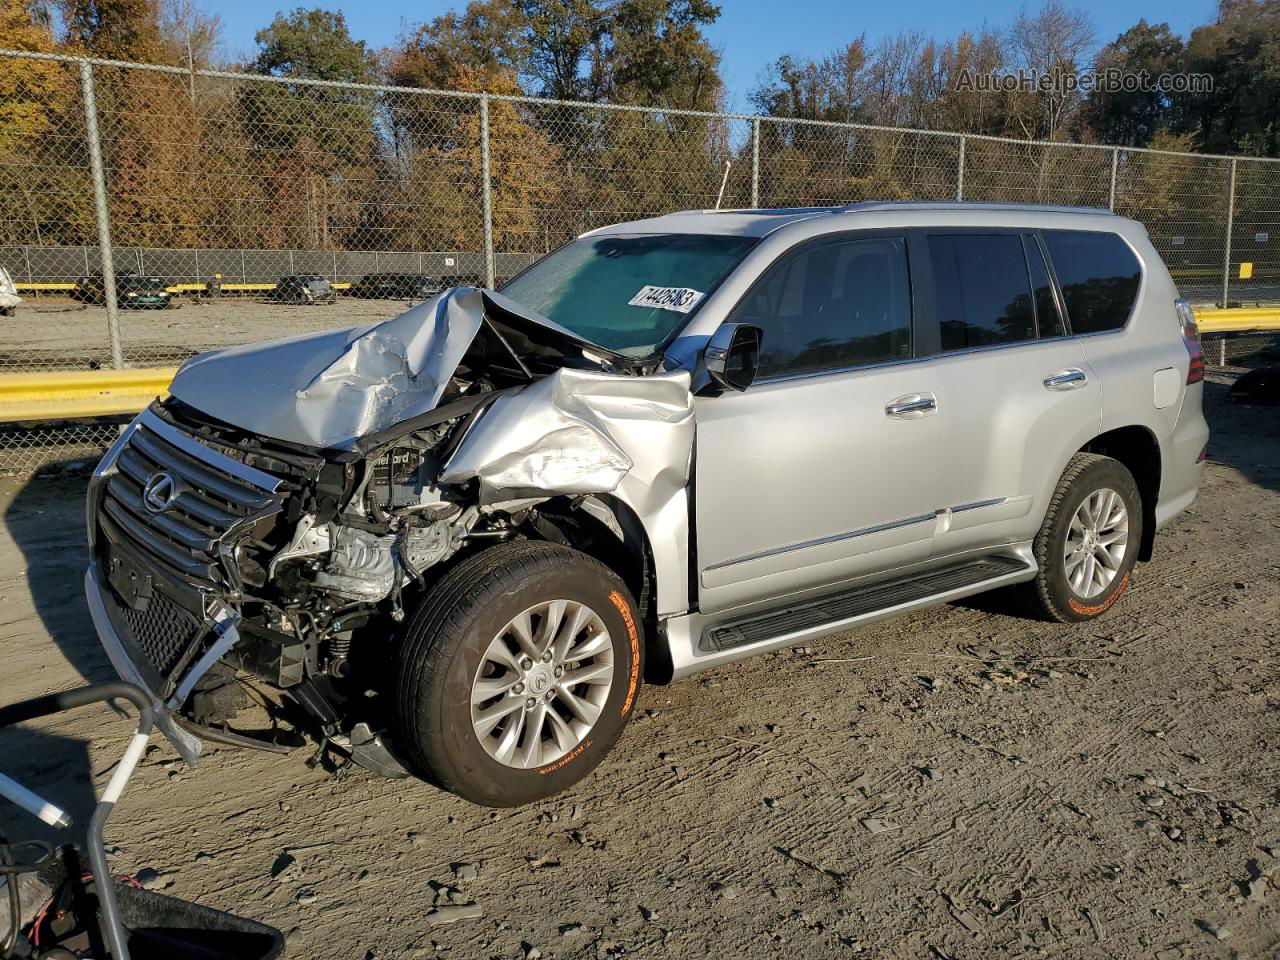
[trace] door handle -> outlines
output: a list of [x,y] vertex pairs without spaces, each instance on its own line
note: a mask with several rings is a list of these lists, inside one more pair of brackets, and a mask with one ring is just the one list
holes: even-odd
[[887,416],[899,419],[918,419],[937,410],[937,402],[935,396],[931,393],[920,393],[899,397],[886,405],[885,412]]
[[1087,383],[1087,377],[1083,370],[1076,368],[1069,368],[1058,372],[1044,379],[1043,384],[1048,390],[1063,391],[1079,388]]

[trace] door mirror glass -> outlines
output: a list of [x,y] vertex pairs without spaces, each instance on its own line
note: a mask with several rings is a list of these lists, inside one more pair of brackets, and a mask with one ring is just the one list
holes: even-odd
[[758,370],[762,337],[761,327],[752,324],[724,323],[716,331],[706,346],[704,353],[704,362],[711,379],[721,387],[742,391],[752,384]]

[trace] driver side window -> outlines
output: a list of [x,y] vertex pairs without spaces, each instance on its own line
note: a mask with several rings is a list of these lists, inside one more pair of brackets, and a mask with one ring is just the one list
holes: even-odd
[[760,325],[764,332],[758,379],[840,370],[868,364],[911,357],[911,309],[905,243],[901,237],[873,237],[817,245],[776,263],[734,312],[733,321]]

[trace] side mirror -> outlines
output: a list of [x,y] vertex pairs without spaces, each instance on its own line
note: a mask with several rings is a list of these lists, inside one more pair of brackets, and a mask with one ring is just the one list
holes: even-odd
[[710,378],[719,386],[743,392],[753,382],[758,369],[763,333],[761,327],[751,324],[723,323],[708,341],[704,351],[704,362]]

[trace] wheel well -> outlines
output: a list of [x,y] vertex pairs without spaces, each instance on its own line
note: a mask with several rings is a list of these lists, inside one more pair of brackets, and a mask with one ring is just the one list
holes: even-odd
[[1109,431],[1096,437],[1083,447],[1081,451],[1105,455],[1122,463],[1134,477],[1142,501],[1143,513],[1143,534],[1138,555],[1139,559],[1145,561],[1151,558],[1155,535],[1156,511],[1161,479],[1161,456],[1158,442],[1150,430],[1141,426],[1133,425]]
[[567,500],[559,498],[543,508],[548,518],[553,518],[567,545],[591,555],[614,571],[625,583],[635,599],[643,622],[646,641],[645,682],[662,684],[670,676],[671,668],[665,646],[659,639],[656,602],[653,594],[655,577],[653,553],[640,519],[626,503],[610,495],[595,495],[585,500]]

